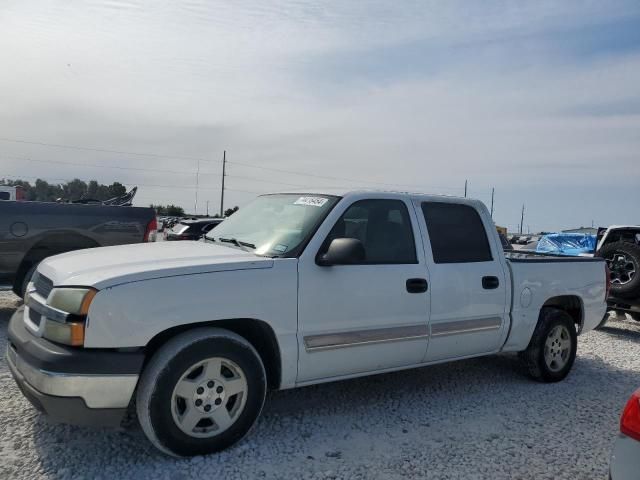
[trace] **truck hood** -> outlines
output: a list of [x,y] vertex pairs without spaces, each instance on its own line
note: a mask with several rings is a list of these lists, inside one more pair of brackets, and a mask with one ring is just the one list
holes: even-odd
[[138,244],[96,248],[70,252],[48,258],[39,265],[38,271],[50,279],[55,286],[92,286],[99,289],[125,283],[177,275],[185,275],[219,271],[266,268],[273,266],[273,260],[239,249],[203,242],[181,241]]

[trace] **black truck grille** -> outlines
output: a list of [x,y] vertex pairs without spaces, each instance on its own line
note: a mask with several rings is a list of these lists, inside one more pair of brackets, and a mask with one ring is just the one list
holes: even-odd
[[43,275],[36,273],[33,280],[36,292],[41,296],[46,299],[49,295],[53,287],[53,283],[50,279]]

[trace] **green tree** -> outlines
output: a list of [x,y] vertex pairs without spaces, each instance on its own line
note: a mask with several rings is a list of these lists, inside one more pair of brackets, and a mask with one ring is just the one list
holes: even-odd
[[87,189],[87,184],[83,181],[78,178],[66,183],[63,187],[64,198],[69,201],[73,201],[78,200],[82,198],[86,195]]
[[172,216],[181,217],[185,215],[184,209],[181,207],[174,205],[167,205],[166,210],[168,216]]
[[174,205],[167,205],[165,206],[161,205],[157,205],[151,204],[150,207],[155,209],[157,214],[159,215],[177,217],[181,217],[185,215],[185,211],[182,207]]
[[96,180],[92,180],[88,183],[87,190],[87,197],[91,199],[98,199],[98,193],[99,185],[97,181]]
[[234,208],[230,208],[224,211],[224,217],[228,217],[232,215],[234,213],[239,210],[239,207],[237,206],[232,207]]
[[91,180],[88,184],[84,181],[79,179],[75,179],[69,182],[57,184],[50,184],[46,181],[41,179],[37,179],[34,185],[22,180],[0,179],[0,185],[14,186],[18,185],[22,186],[25,192],[25,199],[31,201],[40,201],[51,202],[60,199],[63,201],[74,201],[83,198],[88,198],[102,201],[123,195],[128,191],[123,184],[116,182],[110,185],[104,185],[99,183],[95,180]]
[[40,179],[36,179],[35,186],[34,185],[33,192],[35,196],[34,200],[39,201],[50,201],[53,191],[52,187],[45,181]]
[[109,198],[117,197],[120,196],[124,195],[127,191],[126,187],[122,184],[118,182],[114,182],[112,185],[108,186],[108,191],[110,196]]

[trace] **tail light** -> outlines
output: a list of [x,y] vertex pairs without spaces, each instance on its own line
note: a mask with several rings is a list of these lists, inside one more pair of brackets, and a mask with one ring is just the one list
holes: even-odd
[[606,290],[605,301],[609,296],[609,295],[611,287],[611,277],[610,270],[608,266],[609,265],[605,263],[605,273],[606,277],[605,282],[606,286]]
[[640,441],[640,389],[637,389],[632,395],[625,407],[620,422],[620,432],[636,440]]
[[149,222],[147,225],[144,236],[143,241],[144,242],[149,242],[151,238],[152,233],[156,231],[158,226],[156,217],[154,216]]

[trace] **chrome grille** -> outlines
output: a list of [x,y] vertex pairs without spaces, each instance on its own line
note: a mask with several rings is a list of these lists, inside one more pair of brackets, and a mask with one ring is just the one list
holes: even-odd
[[50,279],[45,276],[39,273],[35,273],[33,280],[35,289],[37,293],[41,296],[46,299],[53,288],[53,283]]

